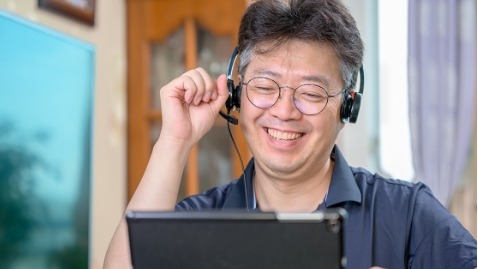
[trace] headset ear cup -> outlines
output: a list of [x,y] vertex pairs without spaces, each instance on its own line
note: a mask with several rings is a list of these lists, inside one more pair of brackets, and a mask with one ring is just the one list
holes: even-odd
[[234,108],[234,99],[235,87],[234,82],[232,79],[228,79],[227,82],[227,86],[229,93],[228,99],[226,100],[225,105],[226,109],[230,111],[231,110]]
[[351,113],[351,109],[353,101],[353,99],[349,91],[346,91],[344,94],[340,115],[343,122],[346,123],[350,120],[349,119]]
[[229,96],[227,100],[226,101],[225,105],[228,110],[233,110],[234,108],[238,110],[240,109],[240,100],[242,89],[241,83],[236,87],[233,80],[229,80],[227,81],[227,85],[229,92]]
[[241,102],[242,86],[242,84],[240,81],[239,84],[235,89],[235,97],[233,101],[233,105],[235,106],[238,111],[240,110]]
[[356,123],[357,119],[358,119],[361,103],[362,96],[360,93],[356,93],[355,92],[353,101],[350,112],[349,121],[351,123]]

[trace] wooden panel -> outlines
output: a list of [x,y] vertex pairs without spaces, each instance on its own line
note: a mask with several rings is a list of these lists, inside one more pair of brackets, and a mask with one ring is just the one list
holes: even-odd
[[127,149],[128,159],[128,201],[132,196],[141,179],[146,167],[151,151],[149,133],[149,125],[147,116],[148,100],[149,93],[148,89],[149,73],[149,50],[148,41],[144,36],[143,27],[141,20],[144,12],[144,8],[141,2],[128,2],[127,9],[127,15],[128,23],[127,28],[128,40],[127,38],[128,52],[127,58],[128,64],[128,90],[127,94],[128,122],[127,133],[128,131],[128,145]]
[[238,29],[243,10],[245,9],[245,5],[244,1],[230,0],[163,0],[159,1],[150,1],[144,2],[148,13],[144,13],[145,25],[147,25],[146,34],[148,39],[153,40],[162,40],[168,36],[170,32],[177,28],[184,21],[188,18],[192,17],[205,28],[217,35],[223,35],[227,34],[236,35]]
[[[185,20],[185,31],[186,53],[186,69],[190,70],[195,68],[197,63],[197,36],[195,22],[193,17],[187,17]],[[198,152],[198,145],[196,144],[191,151],[186,168],[185,196],[188,196],[199,193]]]
[[[150,46],[152,42],[162,41],[181,25],[185,23],[186,45],[187,49],[185,62],[188,70],[196,67],[197,61],[197,47],[194,23],[199,24],[216,35],[228,35],[237,41],[237,32],[242,14],[247,2],[243,0],[127,0],[128,86],[128,200],[131,198],[142,177],[151,153],[150,134],[150,128],[149,124],[151,119],[161,119],[161,112],[150,108],[150,63],[151,55]],[[191,152],[186,170],[186,195],[196,194],[199,190],[197,146]],[[245,162],[249,160],[250,154],[239,127],[233,129],[235,138]],[[233,158],[234,175],[238,176],[242,171],[235,150],[232,150]],[[219,116],[214,124],[225,125],[225,121]]]

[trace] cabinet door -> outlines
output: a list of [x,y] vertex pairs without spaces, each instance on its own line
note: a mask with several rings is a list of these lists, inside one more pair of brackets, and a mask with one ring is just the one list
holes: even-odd
[[[162,119],[159,91],[165,84],[186,71],[201,66],[215,78],[226,72],[230,55],[236,43],[240,18],[246,5],[245,0],[165,0],[132,1],[128,2],[128,197],[131,198],[143,174],[153,146],[160,134]],[[238,177],[242,172],[240,163],[228,134],[226,121],[218,116],[211,131],[203,137],[191,152],[185,169],[178,199],[204,191],[214,186],[228,183],[232,179]],[[251,157],[239,126],[233,126],[232,132],[245,162]]]

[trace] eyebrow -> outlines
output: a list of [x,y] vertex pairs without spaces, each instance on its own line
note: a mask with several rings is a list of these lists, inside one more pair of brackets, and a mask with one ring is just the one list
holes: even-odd
[[[324,84],[327,88],[330,84],[330,80],[329,77],[320,75],[304,75],[306,76],[301,76],[301,79],[303,80]],[[280,74],[269,69],[268,69],[259,68],[252,71],[255,76],[259,75],[263,75],[270,76],[277,78],[281,78],[282,77]]]

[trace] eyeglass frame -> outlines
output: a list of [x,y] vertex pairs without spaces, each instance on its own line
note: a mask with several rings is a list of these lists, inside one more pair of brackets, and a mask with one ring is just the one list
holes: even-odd
[[[326,107],[328,103],[330,97],[335,97],[346,92],[347,90],[345,89],[335,94],[330,95],[327,90],[323,87],[319,85],[310,83],[304,84],[302,84],[295,88],[292,87],[287,85],[283,86],[279,86],[279,84],[274,80],[270,78],[266,77],[254,77],[252,78],[246,82],[240,82],[241,84],[246,86],[246,96],[250,103],[254,106],[261,109],[268,109],[272,107],[277,103],[280,98],[281,100],[281,89],[286,88],[293,90],[292,99],[293,99],[293,103],[297,110],[303,114],[306,115],[317,115],[321,113]],[[271,106],[263,108],[256,105],[251,101],[248,95],[247,87],[250,82],[254,79],[258,79],[259,78],[270,80],[276,84],[279,90],[279,93],[276,100],[275,101]],[[327,97],[327,98],[326,102],[324,106],[319,112],[311,114],[308,114],[303,112],[297,107],[295,95],[297,89],[303,86],[309,86],[316,86],[322,89],[326,93]]]

